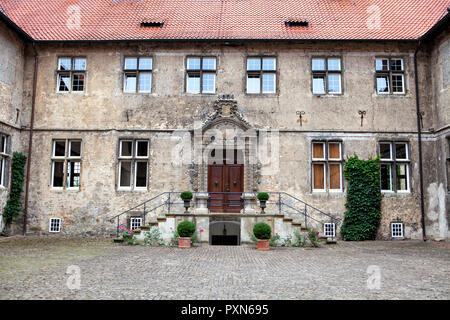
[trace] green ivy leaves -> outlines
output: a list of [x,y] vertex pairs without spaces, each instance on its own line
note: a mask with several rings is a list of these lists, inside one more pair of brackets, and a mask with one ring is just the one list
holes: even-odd
[[24,178],[24,168],[26,161],[26,157],[23,153],[15,152],[12,157],[11,172],[11,188],[10,197],[8,200],[3,212],[3,219],[9,223],[12,219],[16,218],[21,210],[21,196]]
[[347,191],[347,197],[345,217],[341,230],[344,240],[356,241],[369,240],[375,240],[381,219],[381,201],[380,178],[380,171],[378,162],[378,158],[365,160],[360,160],[355,156],[347,160],[344,170],[344,177],[348,180],[349,184]]

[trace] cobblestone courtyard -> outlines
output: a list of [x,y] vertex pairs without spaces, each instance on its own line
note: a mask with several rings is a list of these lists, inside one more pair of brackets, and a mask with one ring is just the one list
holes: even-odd
[[[320,248],[275,248],[268,252],[259,252],[252,246],[226,247],[202,245],[188,250],[166,247],[127,246],[114,244],[108,239],[67,239],[19,237],[0,240],[0,299],[7,299],[450,299],[450,251],[447,246],[440,246],[432,243],[414,242],[367,242],[353,243],[340,241],[337,245],[324,245]],[[72,265],[80,266],[81,274],[81,289],[72,291],[67,286],[67,268]],[[368,276],[367,268],[372,265],[379,266],[381,273],[381,289],[367,289]]]

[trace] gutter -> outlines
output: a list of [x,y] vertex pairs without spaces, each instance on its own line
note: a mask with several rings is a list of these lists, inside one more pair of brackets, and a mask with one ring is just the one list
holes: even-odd
[[34,55],[35,62],[33,80],[33,84],[32,103],[30,124],[29,135],[29,144],[27,162],[26,186],[25,195],[24,217],[23,230],[23,234],[25,237],[27,230],[28,207],[29,197],[29,189],[31,169],[32,147],[34,127],[35,109],[36,92],[37,80],[37,75],[39,63],[37,49],[36,51],[35,43],[33,43]]

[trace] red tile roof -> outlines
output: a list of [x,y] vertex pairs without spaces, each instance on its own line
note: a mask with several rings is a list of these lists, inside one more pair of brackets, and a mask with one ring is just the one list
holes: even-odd
[[[445,15],[450,0],[56,0],[0,0],[0,4],[7,16],[35,40],[118,40],[141,39],[306,39],[375,39],[379,40],[398,39],[417,39],[424,34]],[[309,21],[309,27],[285,27],[286,20]],[[140,27],[143,21],[148,22],[164,22],[163,27]]]

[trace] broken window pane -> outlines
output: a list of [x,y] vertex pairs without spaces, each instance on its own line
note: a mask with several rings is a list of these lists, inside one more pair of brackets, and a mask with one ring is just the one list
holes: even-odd
[[137,141],[137,157],[148,157],[148,141]]
[[380,93],[389,93],[389,76],[385,75],[387,76],[377,76],[377,92]]
[[56,157],[64,157],[65,155],[65,140],[58,140],[54,141],[54,151],[53,155]]
[[396,171],[397,177],[397,190],[405,191],[408,190],[408,186],[407,175],[408,165],[406,164],[397,164],[396,167],[397,167]]
[[69,91],[70,83],[70,76],[68,75],[64,75],[60,74],[59,76],[58,74],[58,91],[63,92],[67,92]]
[[84,82],[85,78],[84,74],[73,74],[72,89],[74,91],[84,91]]
[[81,141],[70,141],[70,157],[80,157],[81,155]]
[[313,93],[316,94],[324,94],[325,92],[325,76],[315,75],[313,77]]
[[80,173],[81,165],[79,161],[68,161],[67,164],[67,187],[72,188],[78,188],[80,185]]
[[120,171],[119,173],[120,181],[119,186],[122,187],[130,187],[131,185],[131,162],[129,161],[120,161],[119,166]]
[[391,154],[391,144],[389,143],[381,143],[379,144],[380,148],[380,159],[392,159]]
[[58,64],[58,70],[62,71],[66,71],[71,70],[71,58],[60,58]]
[[152,77],[151,73],[147,72],[141,72],[139,75],[139,92],[151,92],[151,77]]
[[380,167],[381,190],[386,191],[391,191],[392,189],[392,182],[391,169],[391,165],[389,164],[381,164]]
[[119,154],[123,157],[131,157],[132,155],[132,141],[120,141],[121,145],[121,154]]
[[147,162],[136,162],[136,187],[146,187],[147,185]]
[[339,164],[331,164],[329,165],[330,175],[330,189],[335,189],[333,190],[339,189],[340,191],[341,187],[341,165]]
[[324,186],[325,168],[324,164],[314,164],[313,167],[313,171],[314,181],[313,188],[319,190],[324,190],[325,188]]
[[140,58],[139,61],[139,69],[142,70],[152,70],[152,58]]
[[247,75],[247,93],[260,93],[260,75]]
[[331,93],[341,93],[341,75],[339,74],[329,74],[328,77],[328,92]]
[[136,75],[134,74],[126,74],[125,77],[124,82],[125,80],[125,86],[124,91],[127,92],[136,92]]
[[64,171],[64,162],[60,161],[58,162],[54,161],[53,164],[53,172],[52,187],[63,187]]
[[263,79],[262,87],[263,85],[263,93],[275,93],[275,85],[276,87],[275,80],[275,74],[271,73],[264,73],[263,76],[262,81]]
[[137,68],[137,58],[125,58],[125,64],[124,69],[127,70],[136,70]]
[[187,87],[186,89],[188,93],[200,93],[200,75],[198,74],[188,74],[187,77]]

